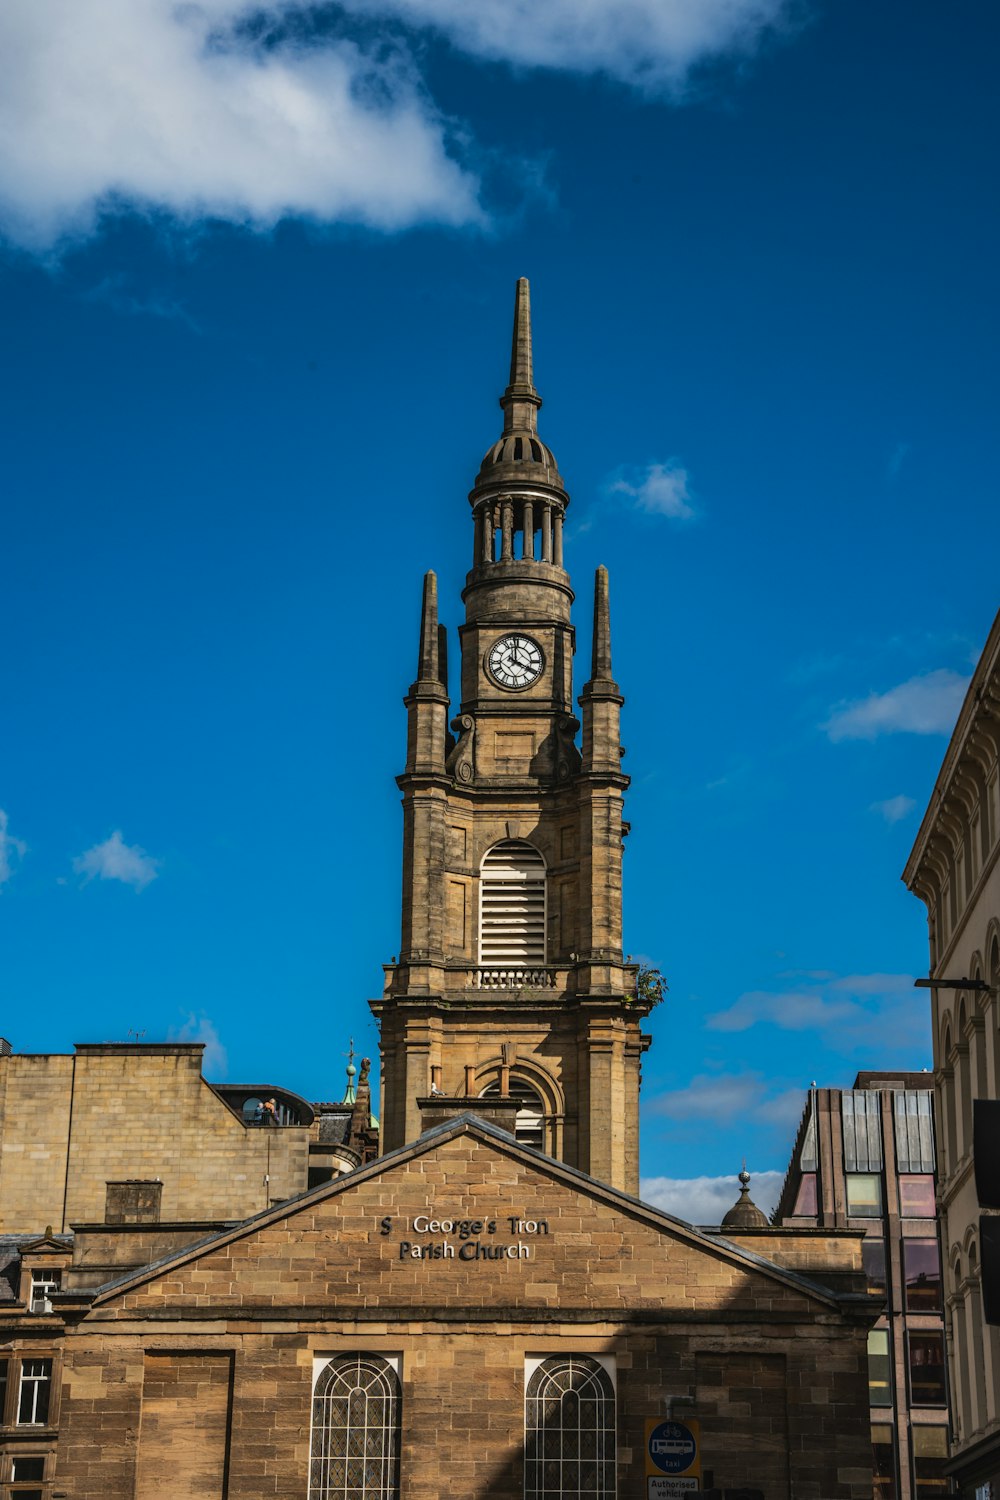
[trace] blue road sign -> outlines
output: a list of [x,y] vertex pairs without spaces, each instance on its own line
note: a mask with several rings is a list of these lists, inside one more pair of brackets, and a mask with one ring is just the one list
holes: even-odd
[[665,1474],[675,1475],[684,1473],[692,1468],[697,1458],[697,1442],[695,1434],[686,1424],[675,1421],[665,1421],[656,1425],[649,1434],[647,1443],[649,1459],[656,1469]]

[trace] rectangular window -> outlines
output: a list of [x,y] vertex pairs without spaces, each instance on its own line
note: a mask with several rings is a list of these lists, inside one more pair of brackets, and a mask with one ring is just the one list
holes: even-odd
[[875,1236],[865,1238],[862,1244],[862,1255],[863,1267],[868,1279],[869,1289],[872,1293],[885,1294],[887,1285],[886,1274],[885,1241]]
[[907,1174],[898,1176],[901,1217],[934,1218],[936,1213],[934,1182],[932,1174]]
[[50,1402],[52,1359],[27,1359],[22,1362],[17,1422],[21,1425],[45,1425],[48,1421]]
[[35,1481],[44,1479],[44,1469],[45,1461],[44,1456],[28,1456],[24,1457],[15,1457],[13,1461],[13,1472],[12,1477],[14,1482],[25,1481]]
[[871,1173],[852,1173],[846,1175],[847,1195],[847,1212],[849,1217],[859,1217],[874,1218],[881,1217],[882,1207],[881,1181],[879,1175]]
[[802,1174],[793,1212],[794,1216],[815,1216],[818,1210],[817,1177],[816,1172]]
[[34,1314],[46,1314],[52,1312],[51,1293],[61,1288],[61,1270],[52,1268],[44,1268],[31,1271],[30,1311]]
[[870,1330],[868,1337],[869,1399],[871,1406],[892,1406],[891,1365],[889,1347],[889,1332],[884,1329]]
[[902,1240],[906,1310],[917,1312],[941,1311],[943,1306],[940,1256],[937,1239],[919,1239]]
[[914,1493],[915,1500],[943,1500],[948,1492],[948,1480],[943,1470],[947,1455],[947,1444],[946,1429],[942,1426],[924,1426],[914,1425],[911,1430],[913,1451]]
[[887,1423],[872,1424],[873,1476],[874,1481],[873,1492],[874,1500],[896,1500],[896,1478],[893,1433],[893,1427]]
[[9,1369],[9,1360],[3,1357],[0,1361],[0,1425],[4,1424],[6,1409],[6,1403]]
[[946,1404],[945,1390],[944,1343],[943,1333],[910,1331],[908,1335],[910,1394],[910,1406],[942,1406]]

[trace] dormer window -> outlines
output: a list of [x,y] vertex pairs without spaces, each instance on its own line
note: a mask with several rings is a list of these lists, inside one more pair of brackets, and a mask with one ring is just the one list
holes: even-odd
[[51,1294],[61,1288],[61,1270],[56,1268],[40,1268],[31,1270],[30,1312],[34,1314],[50,1314],[53,1310],[51,1300]]

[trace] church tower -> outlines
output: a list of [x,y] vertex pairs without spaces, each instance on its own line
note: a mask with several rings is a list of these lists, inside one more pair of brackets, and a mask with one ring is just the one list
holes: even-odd
[[620,712],[623,700],[612,671],[608,575],[599,567],[594,590],[591,668],[574,713],[572,591],[563,553],[563,526],[569,499],[553,454],[538,437],[528,281],[517,282],[509,385],[501,398],[504,430],[484,459],[471,493],[473,556],[464,591],[459,712],[449,725],[446,634],[438,622],[437,581],[432,571],[424,579],[417,676],[406,698],[408,727],[406,769],[399,778],[404,816],[401,950],[386,972],[384,996],[371,1004],[382,1034],[382,1149],[398,1147],[420,1135],[422,1107],[507,1107],[519,1138],[621,1190],[638,1191],[638,1104],[641,1055],[650,1042],[639,1027],[650,1006],[637,992],[637,972],[622,953],[622,799],[629,780],[621,771]]

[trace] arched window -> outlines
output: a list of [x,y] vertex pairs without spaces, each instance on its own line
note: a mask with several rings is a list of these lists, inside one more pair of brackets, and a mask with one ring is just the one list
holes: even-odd
[[480,965],[512,969],[543,965],[545,961],[545,862],[539,851],[525,841],[507,840],[493,846],[484,857],[481,870]]
[[[509,1084],[509,1097],[518,1103],[514,1132],[516,1140],[541,1150],[545,1149],[544,1132],[544,1104],[538,1092],[527,1081],[512,1077]],[[482,1090],[481,1097],[486,1098],[500,1096],[500,1081],[495,1081]]]
[[614,1500],[616,1472],[616,1427],[614,1386],[607,1371],[597,1360],[584,1356],[544,1359],[530,1376],[526,1392],[524,1500]]
[[314,1390],[309,1498],[315,1500],[397,1500],[399,1493],[400,1399],[399,1377],[389,1361],[377,1355],[351,1355],[332,1358],[320,1372]]

